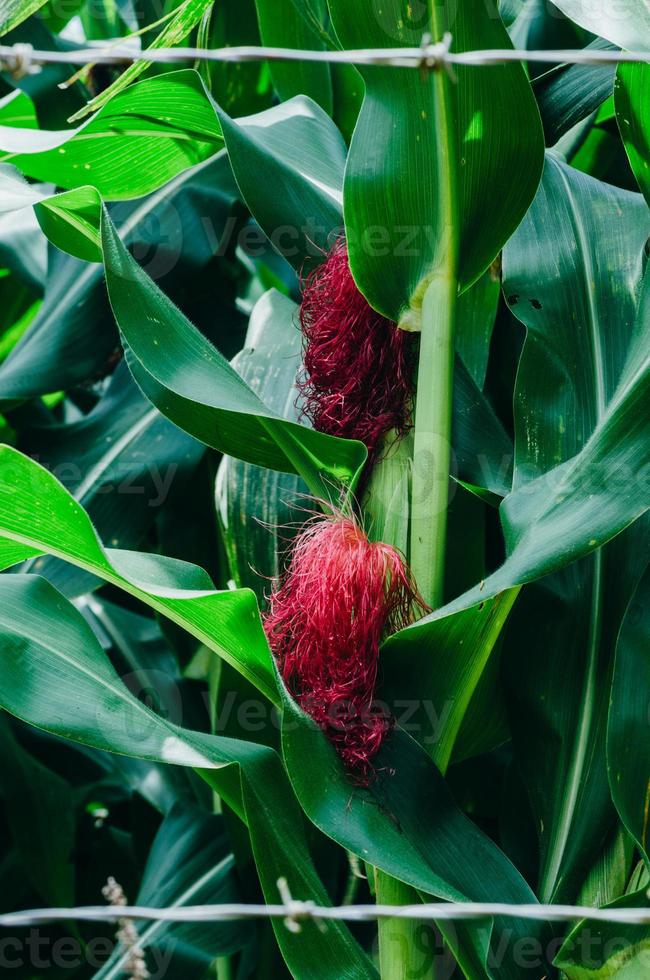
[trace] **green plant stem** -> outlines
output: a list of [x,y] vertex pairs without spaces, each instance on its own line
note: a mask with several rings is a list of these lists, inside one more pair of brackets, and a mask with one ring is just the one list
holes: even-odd
[[[423,924],[414,920],[396,919],[385,919],[380,922],[379,933],[379,959],[381,980],[409,980],[415,975],[424,980],[433,977],[432,966],[423,968],[421,962],[426,953],[421,940]],[[417,904],[421,901],[418,893],[410,886],[375,868],[375,899],[377,903],[393,905]],[[414,965],[414,953],[418,955]]]
[[443,603],[452,415],[454,349],[454,327],[457,284],[453,269],[447,273],[436,274],[426,290],[422,308],[422,325],[415,420],[414,461],[412,481],[410,554],[412,570],[422,596],[432,609]]
[[[433,75],[436,111],[432,121],[437,140],[433,175],[439,193],[436,220],[436,248],[429,273],[425,280],[421,316],[421,335],[416,398],[411,509],[410,562],[415,578],[424,600],[434,609],[443,602],[452,409],[456,303],[458,288],[458,240],[457,171],[458,167],[457,122],[451,81],[442,71]],[[436,32],[442,34],[441,24],[435,24]]]

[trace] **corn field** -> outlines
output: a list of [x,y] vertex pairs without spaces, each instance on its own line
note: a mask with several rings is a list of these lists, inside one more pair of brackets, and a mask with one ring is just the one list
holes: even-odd
[[[232,0],[0,0],[0,976],[20,980],[648,980],[650,968],[650,48],[649,0]],[[166,911],[158,920],[130,914],[131,905]],[[215,907],[213,917],[185,915],[196,906]]]

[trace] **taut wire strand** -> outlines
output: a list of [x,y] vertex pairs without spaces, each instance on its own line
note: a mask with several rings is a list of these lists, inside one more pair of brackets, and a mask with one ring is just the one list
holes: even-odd
[[106,906],[89,906],[73,908],[46,908],[0,914],[0,929],[15,929],[41,924],[74,920],[90,922],[114,922],[117,918],[157,922],[205,922],[247,919],[283,919],[290,931],[299,932],[301,922],[309,920],[324,924],[329,920],[357,922],[394,918],[404,918],[425,921],[456,921],[479,920],[494,916],[573,923],[582,920],[642,926],[650,924],[650,908],[596,908],[580,906],[545,904],[467,903],[443,902],[401,906],[385,905],[351,905],[331,907],[294,899],[288,891],[285,880],[279,879],[278,887],[282,900],[280,904],[231,904],[157,908],[134,906],[122,906],[117,909]]
[[260,46],[243,46],[209,49],[194,47],[153,48],[141,49],[138,45],[119,39],[91,43],[85,48],[67,51],[41,51],[27,44],[0,45],[0,70],[18,78],[38,71],[44,66],[54,64],[82,65],[128,65],[138,61],[168,65],[196,61],[221,62],[298,61],[406,68],[415,68],[421,71],[450,70],[452,66],[490,66],[512,62],[528,62],[606,66],[624,63],[650,63],[650,51],[632,51],[587,49],[546,50],[491,49],[454,52],[450,50],[452,38],[448,32],[441,41],[433,43],[426,34],[420,47],[408,47],[344,50],[305,50]]

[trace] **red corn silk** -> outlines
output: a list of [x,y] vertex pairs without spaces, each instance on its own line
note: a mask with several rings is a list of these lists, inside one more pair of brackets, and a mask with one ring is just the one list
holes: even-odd
[[397,328],[394,323],[373,310],[357,287],[351,274],[345,241],[340,238],[322,263],[309,275],[304,284],[300,313],[303,342],[304,374],[298,380],[303,415],[310,419],[315,429],[333,435],[360,440],[367,446],[371,465],[380,451],[382,437],[392,429],[400,436],[410,427],[415,355],[417,337]]
[[388,711],[373,704],[378,668],[379,646],[383,637],[411,623],[415,611],[422,613],[427,609],[417,592],[401,554],[388,544],[370,542],[354,519],[338,514],[309,520],[294,542],[286,575],[270,596],[268,612],[264,616],[265,631],[285,684],[296,701],[323,729],[357,785],[368,785],[374,774],[372,760],[394,723]]

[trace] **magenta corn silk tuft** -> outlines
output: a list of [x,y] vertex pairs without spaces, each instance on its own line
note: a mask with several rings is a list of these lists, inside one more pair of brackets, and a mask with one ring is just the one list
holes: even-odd
[[392,546],[370,541],[355,519],[336,512],[328,517],[315,517],[308,521],[294,542],[286,575],[272,591],[264,621],[266,634],[285,684],[296,702],[321,726],[356,783],[367,786],[375,774],[373,759],[394,722],[387,710],[374,704],[380,644],[383,637],[411,623],[414,611],[426,611],[401,554]]
[[395,323],[376,312],[358,289],[351,272],[345,240],[339,239],[323,261],[305,280],[300,311],[300,322],[303,335],[304,372],[298,381],[303,415],[310,419],[315,429],[335,436],[358,439],[366,445],[369,455],[369,469],[381,451],[383,437],[392,430],[398,437],[410,429],[417,343],[417,336],[398,329]]

